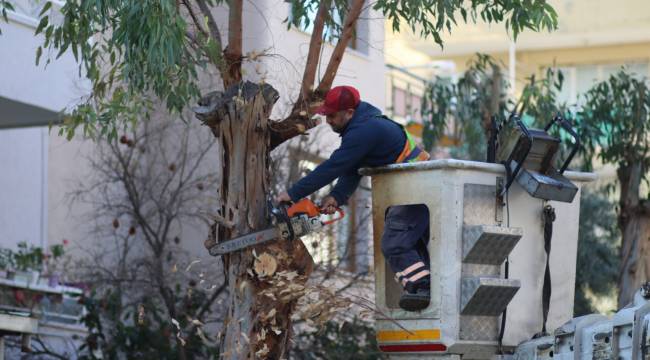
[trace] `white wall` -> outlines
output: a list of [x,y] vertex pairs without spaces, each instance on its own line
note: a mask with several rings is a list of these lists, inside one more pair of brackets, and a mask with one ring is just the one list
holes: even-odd
[[0,131],[0,246],[14,247],[17,243],[23,241],[33,245],[42,246],[45,239],[44,228],[47,223],[47,213],[43,211],[46,206],[47,178],[47,168],[43,166],[47,160],[47,140],[45,134],[46,129],[40,128],[28,128],[26,129],[12,129]]
[[[16,2],[16,12],[8,12],[9,23],[0,22],[2,33],[0,37],[0,88],[0,96],[17,101],[57,112],[74,103],[75,99],[83,94],[82,85],[78,76],[78,68],[71,53],[67,53],[54,61],[55,54],[49,54],[47,50],[43,52],[40,62],[40,67],[35,65],[37,47],[43,43],[43,36],[34,37],[34,32],[38,23],[31,14],[39,7],[23,0]],[[48,56],[52,56],[52,62],[46,67],[44,66]]]
[[[77,66],[72,55],[67,54],[45,67],[43,66],[48,56],[47,51],[42,55],[40,67],[35,65],[36,48],[43,42],[42,37],[35,37],[34,33],[37,23],[33,15],[39,11],[39,5],[33,2],[22,0],[13,2],[17,11],[8,13],[9,22],[0,21],[1,32],[0,41],[0,97],[20,106],[25,113],[21,116],[27,124],[34,120],[30,117],[33,113],[46,114],[50,111],[54,120],[55,113],[74,102],[76,97],[81,93],[79,89],[82,83],[77,76]],[[44,127],[32,127],[0,130],[0,246],[13,246],[17,243],[23,241],[40,246],[47,246],[48,206],[48,129]],[[12,120],[3,117],[3,109],[0,107],[0,129],[4,120]]]

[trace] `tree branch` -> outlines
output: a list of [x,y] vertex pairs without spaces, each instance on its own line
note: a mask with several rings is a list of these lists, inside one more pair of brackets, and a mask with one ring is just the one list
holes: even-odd
[[293,113],[303,107],[303,101],[308,100],[313,89],[319,57],[323,40],[323,33],[325,21],[325,18],[330,7],[331,0],[323,0],[319,5],[311,36],[307,59],[305,66],[299,99],[294,106]]
[[315,93],[325,94],[331,87],[346,49],[354,33],[357,21],[363,8],[364,0],[354,0],[345,19],[345,24],[338,42],[337,43],[331,57],[324,75]]
[[205,1],[206,0],[197,0],[197,3],[203,15],[206,17],[209,30],[212,37],[219,45],[222,44],[222,40],[220,32],[216,22],[211,12],[209,7]]
[[232,0],[230,3],[229,15],[228,44],[225,50],[226,68],[226,72],[222,74],[225,89],[233,85],[240,82],[242,78],[241,74],[242,56],[242,22],[243,0]]
[[207,38],[209,35],[206,30],[205,30],[201,24],[201,22],[197,17],[191,5],[185,0],[183,0],[182,3],[187,10],[196,28]]
[[[348,45],[354,33],[357,21],[363,8],[364,0],[354,0],[346,16],[342,33],[335,47],[322,80],[316,90],[312,90],[313,80],[310,80],[311,70],[315,75],[319,50],[313,49],[315,40],[314,35],[317,23],[324,22],[324,18],[327,14],[327,8],[323,4],[330,1],[323,1],[320,5],[317,18],[314,24],[315,28],[310,45],[309,54],[299,98],[295,104],[292,113],[285,119],[280,122],[271,123],[271,138],[270,149],[272,150],[289,139],[302,134],[306,131],[318,125],[320,121],[312,118],[314,111],[326,92],[330,89]],[[322,29],[319,38],[322,38]],[[317,58],[312,60],[312,55]]]

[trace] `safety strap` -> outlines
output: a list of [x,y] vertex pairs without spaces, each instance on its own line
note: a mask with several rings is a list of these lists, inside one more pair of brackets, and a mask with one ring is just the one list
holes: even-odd
[[550,306],[551,290],[550,260],[551,244],[553,229],[553,223],[556,218],[555,210],[551,205],[546,205],[543,210],[544,232],[544,249],[546,253],[546,265],[543,285],[542,300],[543,320],[542,333],[546,334],[547,332],[546,325]]

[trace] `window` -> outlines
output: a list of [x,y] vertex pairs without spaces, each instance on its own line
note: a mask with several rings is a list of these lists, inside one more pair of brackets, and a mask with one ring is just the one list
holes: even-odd
[[393,103],[392,105],[393,115],[402,117],[406,116],[407,108],[406,110],[407,95],[406,91],[402,89],[393,87]]
[[648,76],[649,72],[649,66],[647,62],[631,62],[622,64],[590,64],[560,67],[565,79],[562,91],[559,94],[559,101],[565,101],[570,105],[581,105],[583,100],[581,96],[592,87],[595,83],[607,80],[612,75],[619,71],[623,66],[629,73],[634,73],[640,76]]
[[410,99],[410,112],[411,119],[417,121],[417,122],[421,122],[422,118],[421,117],[421,112],[422,100],[421,96],[415,95],[416,94],[411,94]]
[[[368,7],[365,7],[362,12],[357,22],[355,30],[347,47],[368,55],[369,48],[368,43],[369,36]],[[312,33],[315,20],[318,8],[318,3],[315,3],[308,6],[306,10],[309,22],[300,23],[299,29],[309,34]],[[326,25],[323,32],[323,37],[325,41],[335,44],[338,38],[340,29],[335,29],[334,27]],[[337,8],[332,8],[330,13],[335,23],[342,24],[343,20],[340,13]],[[290,19],[293,17],[290,9]]]
[[412,121],[421,122],[421,117],[422,97],[416,94],[398,87],[392,87],[392,116],[403,118],[408,121]]

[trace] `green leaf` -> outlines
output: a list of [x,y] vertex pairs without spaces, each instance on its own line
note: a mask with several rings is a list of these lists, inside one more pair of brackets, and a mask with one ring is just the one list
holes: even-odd
[[48,24],[49,20],[49,18],[50,17],[46,16],[42,18],[41,19],[35,31],[35,35],[39,34]]
[[39,64],[40,58],[42,55],[42,48],[40,45],[37,49],[36,54],[36,58],[35,63],[37,67]]
[[38,17],[42,17],[52,6],[52,5],[51,1],[47,1],[40,12],[38,16]]

